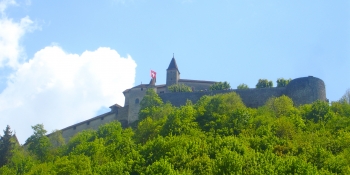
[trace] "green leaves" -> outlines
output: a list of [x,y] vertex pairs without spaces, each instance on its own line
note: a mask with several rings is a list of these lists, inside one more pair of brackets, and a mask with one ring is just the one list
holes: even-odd
[[237,88],[238,89],[249,89],[248,85],[247,85],[243,83],[243,84],[238,85]]
[[181,83],[179,84],[175,84],[168,87],[168,90],[171,92],[192,92],[192,91],[191,87],[184,85],[186,84],[181,84]]
[[287,86],[287,85],[291,80],[292,79],[285,80],[287,79],[281,78],[280,78],[276,81],[277,83],[277,87],[283,87]]
[[213,91],[214,90],[227,90],[231,88],[230,84],[225,81],[226,82],[217,82],[210,86],[209,90]]
[[38,124],[34,126],[32,126],[33,131],[34,129],[34,134],[31,136],[26,140],[26,144],[28,145],[28,150],[32,153],[37,156],[39,160],[44,161],[47,157],[49,153],[50,147],[52,146],[50,140],[45,134],[46,134],[46,130],[44,128],[43,124]]
[[259,79],[257,85],[256,83],[256,88],[266,88],[273,87],[273,82],[266,79]]
[[[343,102],[335,102],[330,105],[326,102],[320,101],[305,105],[294,107],[291,99],[286,96],[275,97],[268,100],[264,106],[257,108],[247,108],[235,92],[210,96],[204,96],[195,104],[189,101],[183,106],[175,107],[168,103],[164,104],[154,91],[149,91],[145,99],[143,108],[139,114],[143,116],[134,128],[122,128],[120,123],[116,121],[100,126],[98,130],[85,130],[76,135],[66,144],[58,144],[54,147],[49,147],[48,156],[39,157],[42,152],[35,152],[47,148],[44,129],[42,125],[33,126],[34,134],[27,140],[28,150],[16,146],[8,163],[0,169],[0,173],[5,174],[147,174],[333,174],[350,174],[350,116],[348,104]],[[59,132],[55,133],[59,136]]]

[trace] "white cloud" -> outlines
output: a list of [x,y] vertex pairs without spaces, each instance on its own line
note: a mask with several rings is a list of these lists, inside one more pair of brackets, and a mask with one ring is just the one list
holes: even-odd
[[7,17],[5,13],[6,8],[10,5],[16,5],[16,2],[13,0],[4,0],[0,2],[0,10],[1,14],[0,21],[0,68],[4,66],[8,66],[12,68],[17,68],[21,62],[23,62],[24,58],[23,53],[24,55],[23,48],[19,43],[21,37],[26,33],[32,31],[37,28],[34,24],[32,20],[27,16],[23,18],[18,22],[14,22],[13,19]]
[[[5,128],[8,124],[15,131],[18,138],[22,144],[32,133],[31,126],[39,123],[43,123],[46,129],[50,132],[55,129],[61,129],[65,127],[92,117],[102,107],[108,107],[116,103],[124,105],[124,98],[122,91],[132,86],[134,82],[136,64],[129,55],[124,59],[114,50],[107,48],[99,48],[94,51],[86,51],[80,55],[66,53],[58,46],[49,46],[37,52],[32,59],[26,60],[24,49],[20,44],[20,40],[25,34],[38,28],[28,16],[23,18],[19,22],[7,17],[5,11],[10,5],[19,5],[13,0],[0,0],[0,68],[9,67],[14,71],[8,79],[6,88],[0,93],[0,128]],[[31,1],[26,1],[28,5]]]
[[8,123],[15,131],[21,143],[32,134],[31,126],[39,123],[43,123],[46,129],[50,132],[55,129],[61,129],[65,127],[92,117],[103,106],[108,107],[116,103],[124,105],[124,98],[122,91],[130,87],[134,84],[136,64],[130,56],[126,58],[121,57],[116,51],[108,48],[99,48],[95,51],[86,51],[80,55],[65,53],[59,46],[51,46],[38,51],[31,60],[19,66],[17,70],[9,79],[7,87],[0,95],[0,120],[1,128],[5,128]]
[[1,1],[0,2],[0,11],[1,15],[4,15],[4,13],[6,9],[9,5],[16,5],[16,4],[15,0],[3,0]]

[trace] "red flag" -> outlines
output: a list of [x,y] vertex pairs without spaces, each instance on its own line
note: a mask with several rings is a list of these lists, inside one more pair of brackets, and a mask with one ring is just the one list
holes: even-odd
[[156,72],[152,70],[151,71],[151,76],[154,80],[156,77]]

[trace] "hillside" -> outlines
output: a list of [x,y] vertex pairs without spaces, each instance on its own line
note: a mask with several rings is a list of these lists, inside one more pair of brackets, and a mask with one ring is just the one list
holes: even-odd
[[286,96],[269,99],[264,106],[257,108],[249,108],[245,106],[240,97],[236,93],[220,94],[212,96],[204,96],[194,105],[189,100],[185,106],[175,107],[168,103],[163,102],[154,91],[148,91],[141,102],[140,120],[131,127],[123,129],[118,121],[101,126],[98,130],[88,130],[78,133],[67,143],[63,145],[59,132],[50,140],[46,136],[43,128],[37,127],[32,137],[28,138],[26,148],[16,146],[14,150],[12,157],[7,164],[0,169],[0,174],[334,174],[350,174],[350,105],[346,102],[334,102],[330,104],[320,101],[300,106],[294,106],[292,100]]

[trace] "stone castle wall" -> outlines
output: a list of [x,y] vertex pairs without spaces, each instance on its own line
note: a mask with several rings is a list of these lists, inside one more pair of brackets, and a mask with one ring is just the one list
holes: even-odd
[[200,81],[190,80],[186,80],[180,79],[179,82],[179,84],[185,84],[187,86],[191,87],[193,91],[208,90],[209,90],[210,86],[216,82],[204,81]]
[[241,98],[244,104],[248,107],[258,107],[264,105],[267,100],[272,97],[277,97],[281,96],[285,93],[285,89],[287,88],[282,87],[284,88],[266,88],[256,89],[234,90],[229,90],[211,91],[189,92],[167,93],[163,94],[159,94],[160,98],[165,102],[169,102],[173,104],[175,106],[180,106],[186,104],[186,100],[190,100],[194,103],[196,103],[202,96],[207,95],[224,94],[222,93],[236,92]]
[[224,93],[235,92],[240,96],[244,104],[248,107],[253,107],[255,108],[264,105],[267,100],[272,97],[278,97],[284,95],[289,96],[293,101],[296,106],[304,104],[308,104],[313,102],[317,100],[321,100],[326,101],[326,95],[325,86],[324,82],[320,79],[315,77],[310,76],[292,80],[286,87],[262,88],[242,89],[215,91],[186,92],[158,94],[164,102],[171,102],[175,106],[180,106],[185,104],[187,100],[191,100],[195,104],[203,95],[212,95]]
[[315,77],[310,76],[308,77],[298,78],[293,80],[287,85],[285,94],[290,97],[293,101],[295,105],[308,104],[313,102],[317,100],[321,100],[325,101],[327,100],[326,95],[325,83],[320,79]]
[[[203,95],[212,95],[232,92],[236,92],[241,98],[244,104],[248,107],[253,107],[255,108],[264,105],[269,98],[285,95],[289,96],[293,101],[296,106],[304,104],[308,104],[318,100],[326,101],[325,83],[321,79],[310,76],[308,77],[298,78],[291,81],[286,87],[264,88],[256,88],[240,90],[240,89],[231,90],[211,91],[184,92],[174,93],[162,93],[158,94],[164,102],[170,102],[175,106],[185,105],[187,100],[191,100],[195,104]],[[116,107],[112,108],[112,111],[68,127],[61,130],[64,138],[67,141],[78,132],[88,129],[97,129],[101,125],[116,120],[120,121],[123,127],[127,127],[131,123],[138,120],[138,113],[140,109],[140,103],[144,96],[147,88],[140,89],[142,87],[131,89],[128,95],[129,98],[124,101],[127,102],[124,107]],[[155,87],[148,87],[153,89],[156,91]],[[135,102],[137,98],[139,102]]]
[[121,107],[106,113],[90,119],[76,124],[65,128],[61,130],[63,138],[64,138],[66,142],[73,136],[77,133],[82,131],[85,130],[90,129],[97,130],[101,125],[117,120],[121,123],[123,127],[127,127],[128,123],[128,109],[130,109],[126,106],[127,107]]

